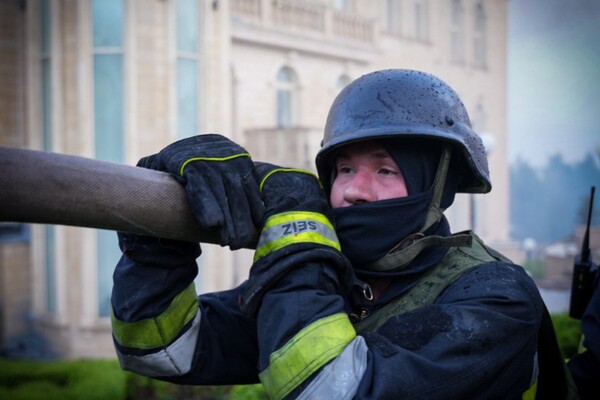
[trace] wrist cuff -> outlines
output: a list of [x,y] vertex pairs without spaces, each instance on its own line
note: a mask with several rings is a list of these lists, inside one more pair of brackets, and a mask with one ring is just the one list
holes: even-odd
[[287,246],[298,243],[314,243],[329,246],[341,251],[338,238],[330,221],[322,214],[313,212],[297,211],[276,214],[268,218],[263,227],[256,249],[254,257],[254,262],[267,255]]

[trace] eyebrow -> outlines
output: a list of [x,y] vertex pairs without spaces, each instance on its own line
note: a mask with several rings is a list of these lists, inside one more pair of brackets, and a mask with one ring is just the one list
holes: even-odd
[[[370,158],[379,159],[384,159],[388,158],[393,159],[385,150],[377,150],[373,152],[368,153]],[[351,157],[348,153],[344,151],[340,151],[336,157],[336,161],[340,160],[341,159],[346,160],[351,158]]]

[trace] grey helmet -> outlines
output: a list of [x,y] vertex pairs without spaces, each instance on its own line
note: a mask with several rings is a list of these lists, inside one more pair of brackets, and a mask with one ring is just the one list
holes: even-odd
[[453,160],[452,167],[461,169],[457,192],[470,193],[488,193],[491,189],[486,152],[481,138],[473,131],[467,111],[456,92],[447,84],[435,76],[420,71],[397,69],[391,69],[369,73],[353,81],[341,91],[334,101],[329,112],[320,149],[316,157],[316,167],[327,193],[331,187],[333,161],[332,157],[340,147],[350,143],[368,139],[417,138],[446,141],[458,148],[458,160]]

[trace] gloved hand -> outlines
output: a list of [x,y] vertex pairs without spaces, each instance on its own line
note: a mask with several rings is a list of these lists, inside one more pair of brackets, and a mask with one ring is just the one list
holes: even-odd
[[119,246],[123,255],[134,262],[145,266],[169,269],[190,265],[201,255],[201,246],[197,243],[133,234],[117,232],[118,238]]
[[[311,237],[315,240],[332,240],[337,245],[337,238],[329,220],[330,207],[320,182],[315,175],[305,170],[290,168],[283,168],[272,164],[255,162],[257,177],[260,183],[260,190],[265,208],[265,220],[262,228],[261,237],[257,246],[254,261],[266,254],[272,252],[277,248],[285,246],[289,241],[301,241],[297,238],[299,234]],[[283,229],[278,232],[282,239],[287,238],[278,244],[274,240],[274,227]],[[326,235],[318,239],[317,235]]]
[[266,207],[265,218],[246,289],[240,299],[242,311],[249,316],[255,315],[263,295],[275,282],[289,270],[311,262],[324,262],[344,270],[349,269],[349,264],[340,251],[339,242],[329,218],[330,208],[326,197],[318,178],[309,172],[297,169],[284,168],[264,163],[256,163],[256,169],[263,201]]
[[327,214],[331,211],[322,186],[317,176],[310,172],[302,169],[280,167],[272,164],[261,162],[255,162],[256,175],[260,186],[261,197],[265,206],[265,217],[281,212],[296,210],[312,211]]
[[216,230],[220,246],[229,246],[233,250],[252,245],[263,217],[264,207],[254,175],[254,163],[245,149],[223,136],[216,134],[206,134],[183,139],[171,144],[156,154],[139,160],[138,166],[168,172],[184,185],[193,213],[202,228]]

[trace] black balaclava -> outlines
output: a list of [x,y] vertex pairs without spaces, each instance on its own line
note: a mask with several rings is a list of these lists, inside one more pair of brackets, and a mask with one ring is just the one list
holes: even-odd
[[[382,140],[377,143],[382,145],[394,160],[402,172],[407,186],[408,196],[401,198],[365,203],[339,208],[333,210],[338,237],[343,251],[358,272],[373,276],[382,273],[369,273],[364,267],[384,256],[406,237],[420,231],[424,225],[427,212],[433,198],[433,184],[442,152],[442,142],[404,139],[406,140]],[[449,171],[441,203],[443,209],[452,203],[456,189],[456,179]],[[446,236],[450,234],[447,222],[442,217],[443,225],[439,221],[425,231],[426,235],[434,234]],[[395,272],[386,272],[386,276],[391,276]]]
[[[402,172],[407,186],[409,196],[419,193],[425,192],[431,189],[435,178],[441,157],[443,148],[442,142],[433,141],[433,140],[426,141],[414,139],[407,139],[400,141],[384,140],[380,142],[394,160]],[[457,191],[458,175],[455,168],[449,168],[447,173],[446,180],[442,197],[440,207],[446,209],[453,203],[455,195]]]

